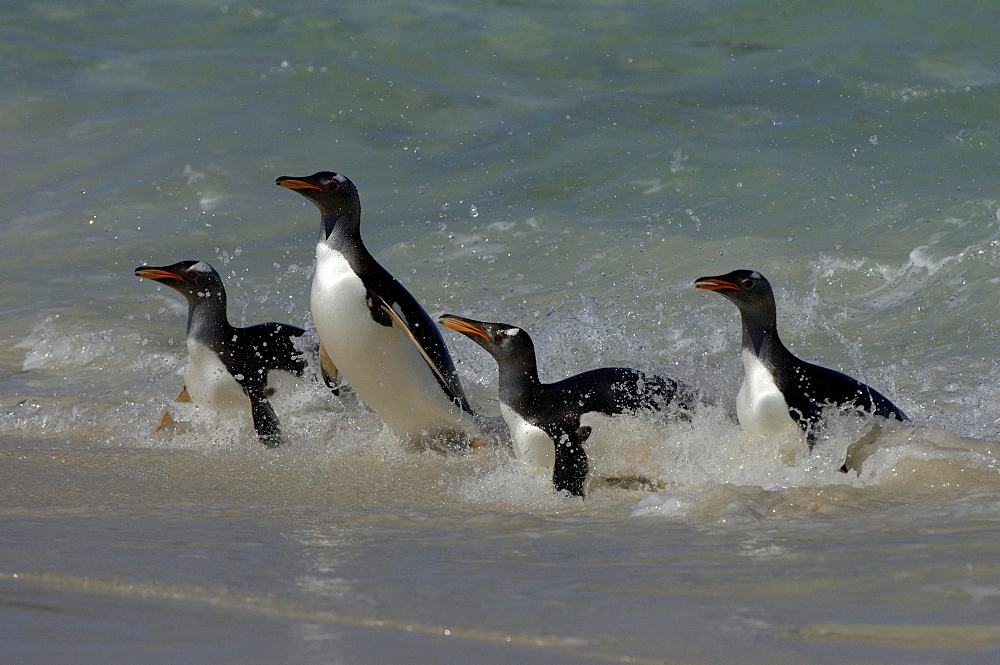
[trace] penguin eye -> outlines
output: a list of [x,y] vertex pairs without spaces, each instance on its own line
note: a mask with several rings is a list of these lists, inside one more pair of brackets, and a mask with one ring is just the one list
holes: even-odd
[[741,281],[741,285],[744,290],[751,290],[754,285],[754,281],[749,278],[745,278]]

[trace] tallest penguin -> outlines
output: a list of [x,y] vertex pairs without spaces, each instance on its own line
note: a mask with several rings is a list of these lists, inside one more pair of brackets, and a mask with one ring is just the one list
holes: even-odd
[[304,177],[278,177],[275,184],[293,190],[313,202],[321,211],[321,226],[316,251],[316,263],[311,292],[311,312],[323,348],[344,379],[398,437],[410,441],[439,436],[449,437],[471,430],[475,424],[471,409],[461,386],[452,359],[437,327],[414,297],[380,265],[364,245],[360,234],[361,208],[358,190],[347,177],[331,172],[320,172]]

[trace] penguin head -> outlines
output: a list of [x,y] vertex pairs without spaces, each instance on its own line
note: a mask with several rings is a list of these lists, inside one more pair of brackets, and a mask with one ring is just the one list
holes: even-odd
[[762,306],[774,308],[774,295],[770,284],[766,278],[757,271],[746,269],[739,269],[723,275],[698,278],[694,284],[697,288],[715,291],[729,299],[741,310],[755,310]]
[[186,260],[171,265],[160,267],[141,266],[135,269],[135,275],[142,278],[150,279],[175,289],[186,297],[190,303],[194,303],[204,299],[219,298],[225,299],[225,292],[221,278],[214,268],[204,261]]
[[333,231],[334,226],[344,226],[348,230],[357,230],[360,224],[361,207],[357,188],[347,177],[333,172],[321,171],[309,176],[302,177],[282,176],[275,180],[277,185],[295,191],[311,201],[319,208],[322,214],[324,236],[325,240]]
[[449,314],[440,318],[439,322],[446,327],[457,331],[468,337],[485,349],[502,365],[509,364],[520,364],[527,360],[534,364],[535,353],[533,343],[528,333],[518,327],[500,323],[488,323]]

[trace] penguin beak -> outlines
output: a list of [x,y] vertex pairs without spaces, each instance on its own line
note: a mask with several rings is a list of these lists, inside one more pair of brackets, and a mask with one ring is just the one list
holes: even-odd
[[738,284],[717,278],[711,277],[703,277],[696,280],[695,286],[698,288],[712,291],[727,290],[741,290]]
[[135,270],[135,275],[139,277],[155,280],[168,279],[175,279],[182,282],[185,281],[183,277],[175,273],[165,270],[157,268],[150,268],[141,266]]
[[300,179],[283,176],[276,179],[276,184],[286,188],[296,190],[313,189],[323,191],[322,188],[316,185]]
[[447,315],[439,319],[439,322],[446,327],[457,331],[470,337],[474,335],[480,336],[488,342],[491,341],[489,337],[485,332],[468,321],[452,315]]

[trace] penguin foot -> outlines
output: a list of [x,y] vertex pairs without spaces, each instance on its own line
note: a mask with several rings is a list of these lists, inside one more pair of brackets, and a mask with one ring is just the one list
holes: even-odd
[[159,422],[153,431],[157,433],[166,430],[171,431],[176,427],[176,422],[170,414],[169,410],[165,410]]
[[876,421],[870,431],[857,441],[848,447],[844,463],[840,470],[843,472],[854,471],[860,476],[863,461],[864,462],[879,448],[879,442],[878,440],[882,430]]
[[642,475],[623,475],[606,477],[601,479],[604,483],[610,487],[632,491],[655,492],[666,490],[666,483],[661,480],[654,480]]

